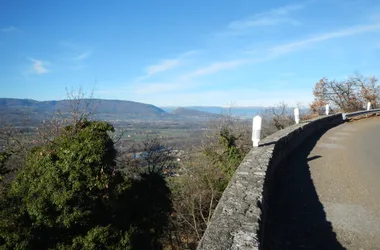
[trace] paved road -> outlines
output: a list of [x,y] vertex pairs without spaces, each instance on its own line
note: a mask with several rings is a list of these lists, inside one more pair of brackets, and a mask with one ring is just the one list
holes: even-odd
[[269,215],[269,221],[265,234],[270,236],[270,240],[264,244],[267,249],[356,249],[380,249],[380,118],[375,118],[343,124],[325,132],[315,136],[306,142],[281,166],[276,186],[271,192]]

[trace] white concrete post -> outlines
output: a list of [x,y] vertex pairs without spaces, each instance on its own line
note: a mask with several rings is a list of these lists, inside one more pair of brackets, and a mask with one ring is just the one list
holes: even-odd
[[367,110],[370,110],[371,108],[371,102],[368,102],[367,105]]
[[299,109],[297,108],[294,109],[294,116],[296,125],[297,124],[299,124],[300,120]]
[[254,147],[258,147],[258,142],[259,144],[260,139],[262,124],[262,118],[259,116],[255,116],[253,119],[253,124],[252,137],[253,145]]
[[326,112],[325,110],[327,116],[328,114],[329,116],[329,104],[326,104]]

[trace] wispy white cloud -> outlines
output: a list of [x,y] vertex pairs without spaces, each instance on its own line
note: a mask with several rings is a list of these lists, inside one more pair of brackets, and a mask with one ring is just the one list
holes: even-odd
[[165,59],[161,61],[157,64],[149,66],[146,69],[146,77],[162,72],[170,70],[179,66],[183,63],[184,59],[185,59],[199,52],[200,51],[194,50],[190,50],[192,51],[188,51],[181,54],[177,57],[172,59]]
[[[264,62],[265,61],[271,60],[283,54],[291,52],[302,48],[308,45],[332,39],[340,38],[357,35],[363,33],[380,30],[380,23],[376,23],[378,24],[363,25],[351,27],[344,29],[332,32],[325,33],[301,40],[294,42],[279,45],[269,48],[265,54],[257,52],[254,53],[254,57],[250,56],[249,57],[250,53],[245,53],[248,59],[237,59],[233,60],[223,61],[214,62],[204,67],[199,68],[189,73],[183,75],[179,77],[182,80],[189,80],[189,79],[202,76],[216,73],[224,70],[228,70],[235,69],[248,64]],[[275,11],[281,13],[286,13],[290,8],[288,9],[280,9]],[[293,7],[294,9],[297,7]]]
[[183,76],[182,75],[182,79],[187,79],[200,76],[211,74],[218,72],[222,70],[226,70],[233,69],[251,62],[253,60],[240,59],[242,60],[235,60],[225,61],[215,62],[207,66],[198,69]]
[[64,48],[65,48],[68,53],[70,54],[69,59],[69,60],[76,61],[82,61],[88,58],[93,54],[93,50],[91,47],[87,46],[79,45],[75,43],[67,41],[61,41],[59,44]]
[[262,26],[272,26],[280,24],[285,24],[298,25],[302,24],[300,22],[294,19],[289,17],[290,13],[304,8],[308,4],[312,2],[310,1],[302,4],[293,5],[289,5],[279,8],[257,14],[249,18],[242,19],[240,20],[236,20],[232,22],[228,25],[228,29],[234,31],[240,31],[255,27]]
[[84,52],[79,54],[73,57],[72,59],[76,61],[80,61],[84,60],[92,55],[92,51],[86,51]]
[[298,25],[302,24],[300,22],[290,18],[276,17],[260,17],[260,18],[249,20],[247,20],[235,21],[229,24],[229,29],[236,30],[243,30],[254,27],[263,26],[272,26],[280,24],[285,24]]
[[49,71],[44,64],[46,64],[43,61],[34,59],[33,58],[29,58],[29,60],[33,63],[32,65],[32,69],[33,73],[41,75],[41,74],[45,74],[49,72]]
[[286,53],[288,53],[314,43],[320,42],[332,39],[345,37],[373,31],[380,30],[380,23],[375,24],[355,26],[337,31],[322,34],[298,41],[277,46],[273,47],[269,49],[271,56],[274,56]]
[[146,70],[147,76],[149,76],[165,71],[172,69],[180,65],[181,64],[181,60],[179,59],[166,59],[168,60],[163,60],[157,64],[149,66],[148,66]]
[[181,54],[175,58],[168,59],[164,59],[157,63],[146,67],[145,71],[145,75],[137,77],[133,82],[136,83],[141,82],[157,74],[165,72],[173,69],[185,64],[186,61],[189,57],[199,53],[199,50],[190,50],[192,51],[188,51]]
[[180,54],[178,58],[182,59],[185,58],[195,55],[201,52],[200,50],[192,50],[185,52],[181,54]]
[[8,26],[10,27],[3,28],[2,27],[1,32],[6,32],[4,33],[13,32],[19,31],[19,29],[13,26]]

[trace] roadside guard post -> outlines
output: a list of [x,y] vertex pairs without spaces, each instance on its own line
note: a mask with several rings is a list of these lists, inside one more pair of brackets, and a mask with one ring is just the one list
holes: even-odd
[[298,124],[299,124],[300,120],[299,113],[299,109],[297,108],[294,109],[294,113],[295,123]]
[[371,102],[368,102],[367,105],[367,110],[370,110],[371,108]]
[[329,104],[326,104],[326,110],[325,111],[326,115],[329,115]]
[[254,147],[258,147],[258,144],[260,140],[261,131],[262,123],[262,118],[259,116],[255,116],[253,119],[253,124],[252,137],[253,145]]

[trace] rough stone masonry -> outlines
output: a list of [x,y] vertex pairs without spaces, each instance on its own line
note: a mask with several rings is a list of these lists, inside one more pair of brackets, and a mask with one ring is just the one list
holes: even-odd
[[236,171],[229,184],[223,194],[215,210],[209,225],[198,246],[198,250],[248,250],[262,249],[260,244],[264,241],[265,236],[263,232],[266,220],[268,193],[277,166],[305,140],[314,133],[323,129],[328,129],[342,123],[343,121],[341,113],[312,120],[286,128],[267,137],[260,142],[260,146],[251,150]]

